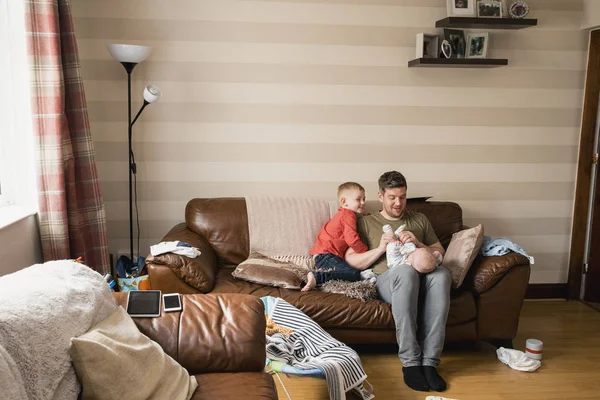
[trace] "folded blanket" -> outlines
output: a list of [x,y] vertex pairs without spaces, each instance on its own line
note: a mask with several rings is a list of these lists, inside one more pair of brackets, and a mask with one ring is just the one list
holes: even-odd
[[[64,260],[39,264],[0,278],[0,397],[12,393],[6,398],[51,399],[64,400],[77,399],[80,389],[68,352],[71,338],[81,335],[113,313],[117,308],[108,286],[101,275],[90,268],[77,262]],[[11,395],[20,392],[25,392],[27,397]]]
[[322,226],[330,217],[329,204],[325,201],[317,199],[273,197],[246,197],[246,203],[248,218],[250,253],[260,253],[268,257],[283,261],[290,262],[308,269],[312,269],[314,263],[309,253]]

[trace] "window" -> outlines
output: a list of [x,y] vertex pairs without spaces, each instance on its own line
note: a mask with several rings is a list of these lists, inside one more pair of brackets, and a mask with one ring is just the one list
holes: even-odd
[[[35,169],[34,148],[32,131],[31,106],[29,79],[30,70],[27,64],[26,40],[25,33],[24,0],[0,0],[0,160],[0,209],[5,209],[9,206],[22,206],[31,211],[37,209],[37,204],[35,184]],[[14,207],[11,212],[19,212]]]

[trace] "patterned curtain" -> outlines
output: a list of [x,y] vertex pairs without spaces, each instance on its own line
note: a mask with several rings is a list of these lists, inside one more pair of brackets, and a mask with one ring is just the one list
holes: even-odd
[[25,4],[29,59],[31,68],[33,126],[36,148],[39,199],[39,223],[44,260],[51,260],[82,257],[85,264],[102,273],[108,272],[110,267],[105,213],[94,158],[94,151],[88,119],[87,109],[73,24],[68,0],[27,0]]

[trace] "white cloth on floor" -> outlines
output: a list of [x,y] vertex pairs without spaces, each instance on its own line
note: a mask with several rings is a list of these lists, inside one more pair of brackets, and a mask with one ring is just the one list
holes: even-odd
[[155,256],[166,253],[172,253],[185,256],[189,258],[195,258],[201,254],[198,248],[193,247],[187,243],[179,241],[171,241],[169,242],[161,242],[158,244],[151,246],[150,250],[152,255]]
[[527,372],[534,372],[541,366],[541,362],[537,360],[527,357],[524,352],[517,350],[500,347],[497,350],[497,355],[499,360],[513,369],[520,371]]

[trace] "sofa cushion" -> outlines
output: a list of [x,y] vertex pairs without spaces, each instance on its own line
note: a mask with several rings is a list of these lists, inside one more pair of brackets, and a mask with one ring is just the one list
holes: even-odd
[[117,398],[172,399],[190,399],[198,385],[195,377],[190,377],[186,370],[164,352],[162,348],[139,331],[132,319],[122,307],[118,307],[117,311],[84,334],[71,340],[70,352],[75,370],[83,388],[83,399],[113,399]]
[[[372,300],[365,302],[338,294],[326,293],[315,290],[306,292],[266,286],[234,279],[231,275],[233,269],[226,268],[219,270],[215,287],[211,293],[239,293],[255,295],[259,297],[268,296],[280,297],[301,310],[324,328],[371,329],[394,329],[394,323],[390,305],[378,300]],[[475,302],[471,293],[466,291],[452,293],[452,300],[448,320],[448,325],[460,324],[473,320],[476,316]]]
[[214,285],[215,274],[215,270],[203,260],[199,257],[193,258],[169,252],[155,256],[149,255],[146,260],[146,263],[151,264],[163,265],[169,267],[177,277],[187,284],[197,289],[202,293],[206,293],[210,291]]
[[483,243],[484,231],[483,227],[480,223],[478,226],[455,233],[452,238],[443,259],[442,266],[450,271],[452,278],[452,284],[454,288],[460,287],[463,281],[474,261]]
[[232,277],[242,280],[269,286],[293,289],[300,289],[303,281],[306,281],[308,270],[300,267],[292,263],[280,261],[267,257],[262,254],[256,252],[251,254],[247,259],[238,265],[232,273]]
[[187,203],[185,213],[185,220],[188,228],[193,232],[204,237],[210,243],[222,265],[237,265],[247,258],[249,254],[249,242],[248,219],[245,198],[194,198]]
[[432,225],[436,234],[442,245],[446,248],[450,241],[453,234],[460,231],[463,227],[462,210],[458,204],[451,202],[444,202],[428,201],[426,202],[407,202],[407,209],[423,213],[428,218]]

